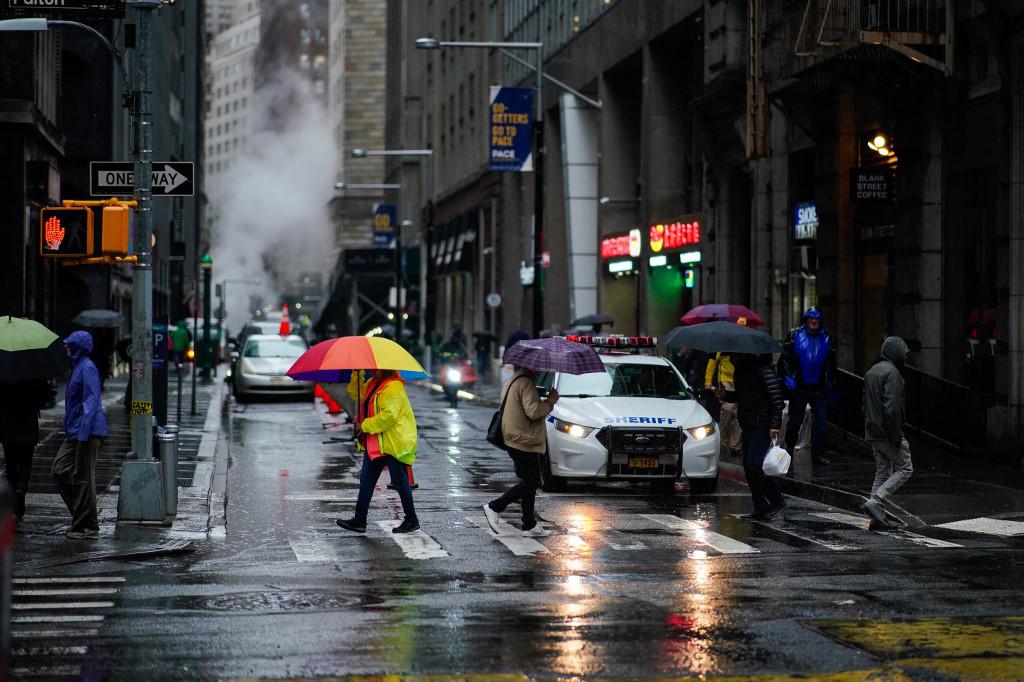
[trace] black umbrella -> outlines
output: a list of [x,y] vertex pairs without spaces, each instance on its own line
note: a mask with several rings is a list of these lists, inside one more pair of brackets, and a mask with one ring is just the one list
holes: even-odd
[[607,315],[599,314],[590,314],[581,317],[571,322],[571,327],[597,326],[609,324],[614,326],[615,320]]
[[97,309],[90,309],[81,311],[71,322],[79,326],[89,328],[117,328],[121,326],[122,317],[120,313],[111,310]]
[[774,338],[763,332],[724,321],[715,321],[706,323],[677,327],[672,330],[662,339],[662,343],[669,347],[694,349],[709,352],[744,353],[757,355],[782,352],[782,347]]
[[486,331],[477,331],[472,333],[472,336],[484,339],[490,341],[494,341],[499,338],[496,334]]

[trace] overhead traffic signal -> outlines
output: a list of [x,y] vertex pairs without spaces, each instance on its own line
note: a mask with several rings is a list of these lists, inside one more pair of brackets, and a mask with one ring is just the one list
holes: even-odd
[[94,218],[91,209],[84,207],[45,207],[40,211],[40,254],[45,257],[68,258],[78,258],[91,256],[93,252]]

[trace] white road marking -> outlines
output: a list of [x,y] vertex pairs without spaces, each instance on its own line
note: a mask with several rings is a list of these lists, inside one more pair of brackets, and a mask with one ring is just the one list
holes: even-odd
[[100,622],[104,620],[106,616],[100,615],[65,615],[57,616],[53,615],[39,616],[27,616],[13,615],[10,621],[14,624],[23,623],[56,623],[89,622]]
[[63,666],[54,666],[34,668],[14,668],[12,671],[12,678],[41,677],[51,678],[66,677],[79,677],[81,673],[81,666],[75,665],[65,665]]
[[59,656],[84,655],[88,653],[88,648],[85,646],[57,646],[53,647],[39,646],[31,646],[29,647],[16,647],[12,649],[12,654],[16,656]]
[[110,601],[97,601],[95,602],[58,602],[20,603],[12,604],[12,609],[18,611],[49,610],[76,609],[107,608],[114,607],[114,602]]
[[589,522],[581,521],[578,515],[572,514],[561,514],[556,516],[559,526],[574,535],[592,537],[606,540],[609,547],[617,551],[634,551],[648,549],[647,545],[640,541],[607,525],[588,528]]
[[103,595],[116,594],[119,590],[116,588],[72,588],[70,589],[34,589],[14,590],[11,595],[15,597],[62,596],[72,596]]
[[[341,494],[335,493],[303,493],[289,494],[285,496],[285,500],[292,501],[314,501],[337,502],[352,502],[356,501],[358,497],[358,492]],[[379,489],[375,494],[380,493]]]
[[673,515],[654,514],[650,515],[642,514],[641,517],[676,530],[682,531],[683,535],[710,547],[723,554],[746,554],[759,553],[758,549],[729,537],[706,529],[694,521],[683,519]]
[[495,534],[490,528],[484,516],[466,516],[467,520],[483,530],[489,535],[503,544],[516,556],[533,556],[540,553],[549,553],[548,549],[543,545],[532,538],[521,535],[513,526],[508,526],[516,533]]
[[[907,541],[915,544],[932,548],[962,548],[962,545],[917,534],[909,531],[899,529],[884,531],[873,531],[879,534]],[[870,522],[868,518],[845,513],[831,512],[815,512],[810,515],[866,530],[867,530]]]
[[[797,532],[790,526],[783,524],[774,524],[769,522],[750,519],[742,519],[750,522],[796,538],[800,540],[819,545],[833,551],[840,551],[857,550],[863,548],[858,546],[845,544],[825,539],[816,538]],[[733,514],[732,516],[736,518],[742,518],[742,514]]]
[[978,518],[940,524],[935,526],[953,530],[1009,537],[1024,535],[1024,522],[1005,519],[998,519],[987,517]]
[[127,580],[123,577],[49,577],[47,578],[15,578],[11,581],[15,584],[59,584],[63,583],[70,584],[103,583],[123,583]]
[[81,637],[90,637],[98,635],[99,630],[95,628],[85,628],[83,629],[75,629],[23,630],[15,630],[11,632],[13,639],[35,639],[58,638]]
[[450,556],[434,539],[421,530],[410,533],[397,534],[390,531],[402,522],[395,520],[386,520],[376,522],[401,548],[407,558],[419,560],[438,558],[446,558]]
[[338,559],[337,548],[335,544],[326,540],[314,539],[308,540],[293,540],[289,542],[298,562],[323,563],[328,563]]

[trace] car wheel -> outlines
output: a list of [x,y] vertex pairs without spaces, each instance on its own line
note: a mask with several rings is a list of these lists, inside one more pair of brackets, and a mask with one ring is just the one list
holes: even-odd
[[542,481],[542,489],[547,492],[565,492],[568,487],[568,480],[564,477],[556,476],[551,473],[551,461],[546,453],[543,458]]
[[652,492],[659,495],[674,495],[676,491],[675,483],[676,483],[675,479],[654,479],[651,483]]
[[689,479],[688,482],[691,495],[705,495],[712,494],[717,490],[718,480],[717,476],[713,478]]

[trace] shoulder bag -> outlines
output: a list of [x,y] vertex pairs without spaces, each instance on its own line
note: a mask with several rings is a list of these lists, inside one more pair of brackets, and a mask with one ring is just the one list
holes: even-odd
[[502,431],[502,418],[505,405],[511,392],[512,385],[511,382],[507,390],[499,408],[492,416],[486,435],[486,440],[495,447],[502,450],[507,450]]

